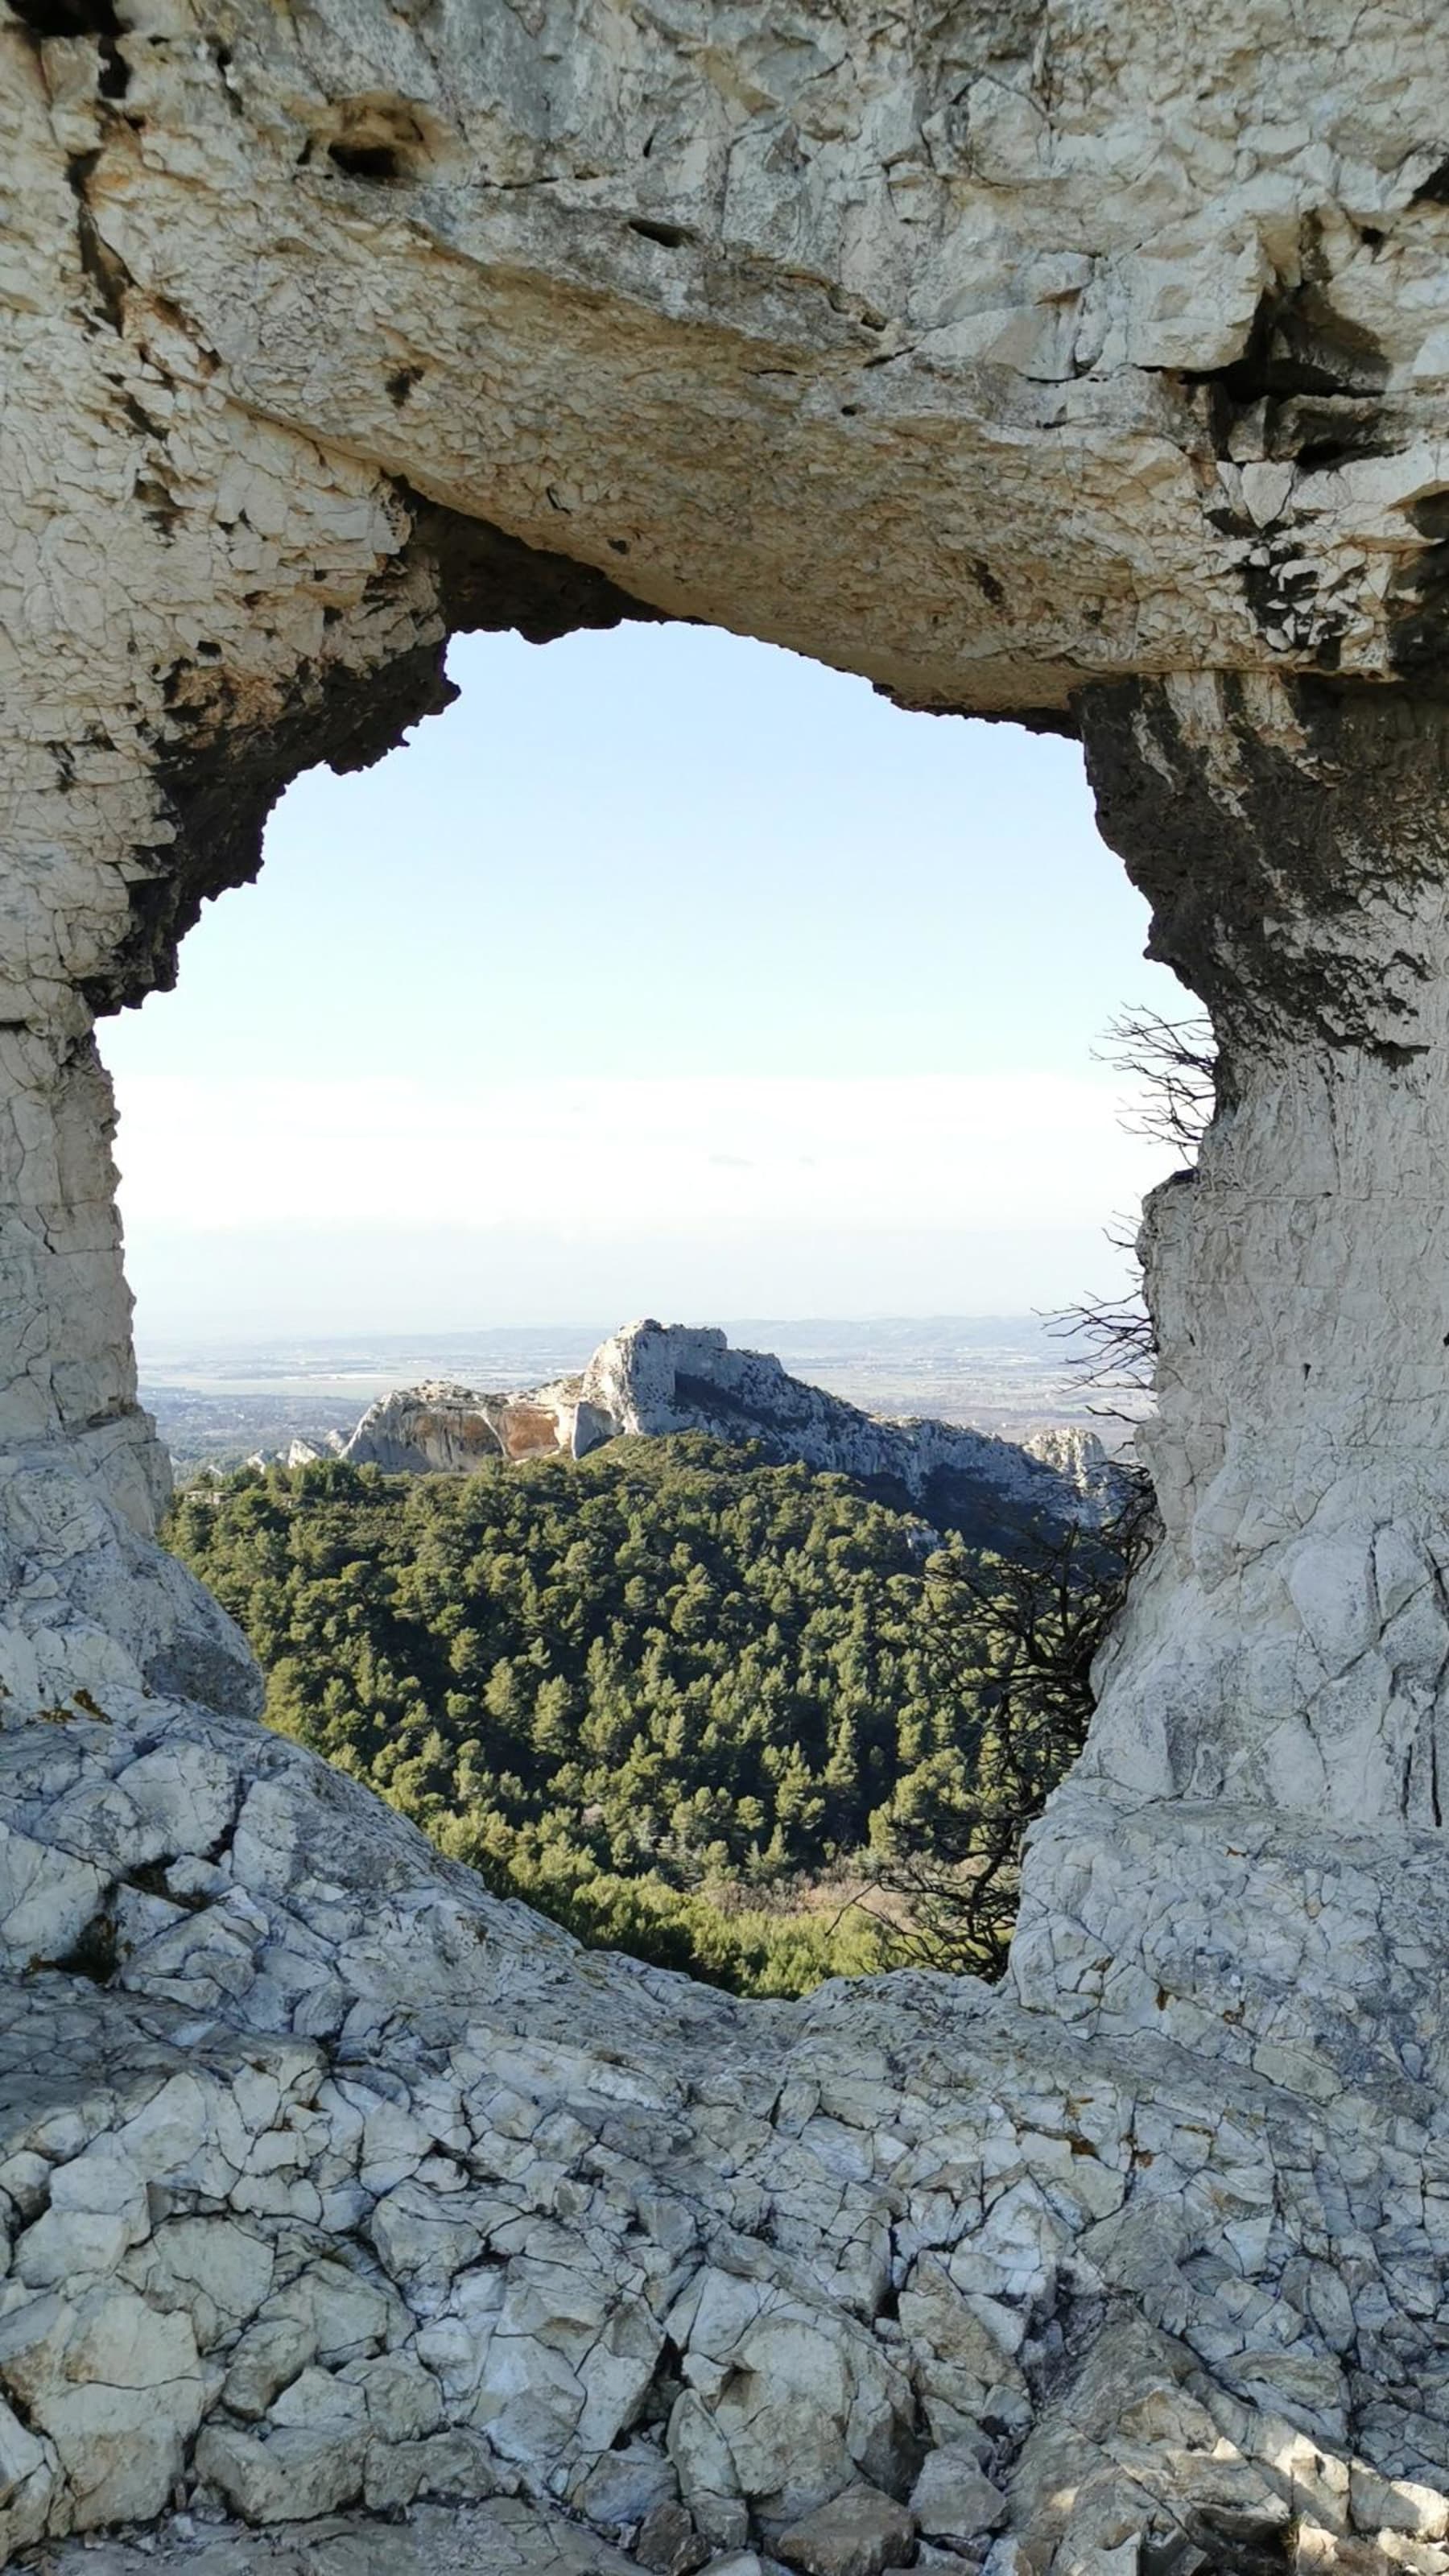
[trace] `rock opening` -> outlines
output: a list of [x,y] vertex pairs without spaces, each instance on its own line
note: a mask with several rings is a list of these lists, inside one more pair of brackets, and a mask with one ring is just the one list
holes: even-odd
[[[1445,2565],[1449,2478],[1440,1742],[1449,1659],[1449,1365],[1438,1321],[1446,1219],[1441,439],[1449,350],[1442,165],[1444,47],[1431,19],[1333,1],[1305,31],[1265,6],[1082,8],[888,16],[844,6],[696,25],[601,5],[477,13],[187,8],[142,27],[71,0],[28,0],[0,26],[12,207],[4,474],[7,889],[0,943],[0,1777],[0,1950],[5,1966],[0,2532],[6,2549],[160,2511],[188,2478],[254,2521],[518,2489],[621,2534],[668,2505],[717,2553],[853,2545],[935,2548],[939,2524],[996,2576],[1288,2552],[1299,2566]],[[398,1820],[255,1724],[256,1680],[237,1634],[149,1538],[165,1480],[136,1393],[94,1017],[164,981],[200,902],[252,872],[267,806],[304,761],[365,762],[441,699],[449,629],[506,623],[537,640],[632,615],[707,619],[860,672],[906,704],[1081,728],[1110,837],[1158,906],[1157,945],[1210,1005],[1230,1077],[1194,1179],[1153,1199],[1144,1238],[1159,1348],[1161,1542],[1133,1592],[1084,1764],[1038,1829],[1009,1998],[917,1979],[760,2012],[572,1947],[435,1858]],[[86,1928],[115,1916],[116,1966],[93,1983]]]

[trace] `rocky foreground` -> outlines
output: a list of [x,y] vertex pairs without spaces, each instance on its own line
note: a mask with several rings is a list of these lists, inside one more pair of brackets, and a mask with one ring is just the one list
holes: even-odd
[[1098,1523],[1113,1509],[1120,1483],[1095,1434],[1082,1430],[1045,1430],[1022,1444],[930,1418],[899,1420],[876,1416],[789,1373],[772,1354],[732,1349],[718,1327],[664,1326],[649,1318],[627,1326],[600,1345],[583,1370],[522,1393],[489,1393],[442,1381],[392,1393],[368,1408],[341,1454],[348,1460],[394,1472],[468,1472],[486,1459],[587,1454],[619,1436],[665,1437],[690,1431],[757,1445],[767,1459],[851,1476],[913,1506],[993,1538],[1016,1529]]
[[[573,1941],[483,1887],[357,1786],[235,1711],[250,1686],[241,1641],[174,1567],[164,1617],[213,1705],[157,1688],[159,1610],[135,1610],[139,1549],[100,1499],[39,1475],[8,1499],[10,1551],[30,1568],[14,1630],[0,1737],[0,2069],[0,2547],[184,2511],[165,2546],[213,2576],[245,2576],[262,2563],[212,2515],[268,2526],[500,2498],[562,2510],[596,2537],[580,2562],[546,2523],[505,2517],[479,2567],[611,2566],[604,2542],[658,2569],[768,2559],[834,2576],[910,2563],[1026,2571],[1158,2567],[1449,2566],[1449,2126],[1427,1966],[1439,1900],[1436,1853],[1405,1854],[1391,1903],[1385,1851],[1306,1829],[1290,1850],[1259,1812],[1224,1850],[1220,1807],[1195,1843],[1170,1809],[1111,1834],[1084,1791],[1046,1827],[1059,1903],[1026,1911],[1014,1993],[917,1974],[827,1987],[801,2005],[747,2004]],[[372,2565],[367,2543],[330,2525],[307,2542],[317,2569]],[[1246,1920],[1257,1927],[1251,1978],[1232,1964]]]

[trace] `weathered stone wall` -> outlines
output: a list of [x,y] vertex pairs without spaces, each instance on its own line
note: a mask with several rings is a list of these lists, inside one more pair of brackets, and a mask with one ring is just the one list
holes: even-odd
[[[257,2515],[522,2481],[615,2526],[675,2492],[722,2547],[861,2476],[903,2494],[926,2457],[942,2536],[1010,2571],[1211,2564],[1441,2562],[1449,2468],[1440,1677],[1445,1670],[1443,552],[1449,519],[1449,74],[1433,13],[1265,0],[725,7],[586,0],[328,0],[282,13],[250,0],[15,0],[1,27],[0,669],[5,867],[0,929],[0,1920],[13,2065],[0,2100],[0,2546],[160,2508],[180,2476]],[[490,623],[546,637],[639,614],[705,617],[866,674],[905,701],[1081,730],[1110,836],[1155,905],[1157,945],[1213,1009],[1227,1080],[1197,1173],[1154,1198],[1146,1251],[1164,1358],[1155,1452],[1165,1533],[1116,1644],[1089,1758],[1039,1830],[1008,2000],[915,1982],[761,2012],[579,1953],[445,1869],[395,1820],[255,1728],[256,1678],[236,1633],[147,1537],[165,1479],[135,1388],[94,1017],[165,982],[201,902],[254,870],[268,802],[309,761],[365,762],[443,698],[447,633]],[[1007,2501],[960,2501],[983,2463]]]
[[1167,1537],[1110,1657],[1092,1767],[1141,1795],[1247,1798],[1363,1824],[1399,1818],[1438,1829],[1449,1797],[1448,1608],[1441,1569],[1449,1520],[1449,1311],[1445,1311],[1449,918],[1444,859],[1449,840],[1449,709],[1413,695],[1215,680],[1086,702],[1088,751],[1106,827],[1154,905],[1154,945],[1209,1002],[1220,1038],[1220,1107],[1195,1169],[1153,1194],[1144,1245],[1160,1343],[1159,1419],[1146,1437]]

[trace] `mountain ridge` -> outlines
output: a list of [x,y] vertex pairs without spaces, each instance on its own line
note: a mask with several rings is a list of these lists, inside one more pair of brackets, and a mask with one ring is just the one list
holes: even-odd
[[952,1526],[996,1528],[1012,1518],[1027,1526],[1099,1525],[1114,1508],[1120,1479],[1094,1433],[1051,1429],[1021,1443],[928,1416],[898,1420],[877,1415],[790,1374],[773,1354],[732,1348],[721,1327],[669,1325],[644,1317],[602,1341],[582,1370],[516,1393],[498,1393],[440,1379],[395,1391],[369,1406],[341,1453],[352,1464],[373,1464],[389,1472],[464,1473],[491,1457],[583,1456],[617,1436],[665,1437],[686,1431],[757,1444],[769,1459],[851,1476]]

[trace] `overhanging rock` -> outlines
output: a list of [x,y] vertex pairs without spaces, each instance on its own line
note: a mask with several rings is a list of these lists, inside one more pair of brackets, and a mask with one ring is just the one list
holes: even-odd
[[[7,186],[0,629],[7,855],[0,947],[0,1737],[9,2091],[0,2179],[0,2507],[9,2546],[158,2510],[193,2477],[254,2518],[522,2485],[622,2530],[677,2493],[720,2549],[762,2539],[859,2482],[980,2521],[953,2536],[999,2571],[1151,2566],[1441,2564],[1449,2482],[1442,1866],[1446,1515],[1444,558],[1449,522],[1449,77],[1433,13],[1274,3],[731,8],[546,0],[410,7],[19,0],[0,29]],[[254,1724],[255,1676],[222,1616],[150,1544],[165,1475],[136,1392],[94,1017],[164,983],[203,900],[252,873],[270,800],[308,762],[365,763],[444,697],[448,632],[511,625],[537,640],[634,616],[703,617],[862,673],[904,702],[1080,731],[1107,833],[1154,904],[1154,943],[1212,1009],[1225,1079],[1199,1168],[1154,1197],[1144,1237],[1162,1357],[1154,1454],[1164,1531],[1110,1656],[1089,1755],[1037,1833],[1010,1998],[914,1979],[752,2009],[573,1947],[442,1865],[401,1823]]]

